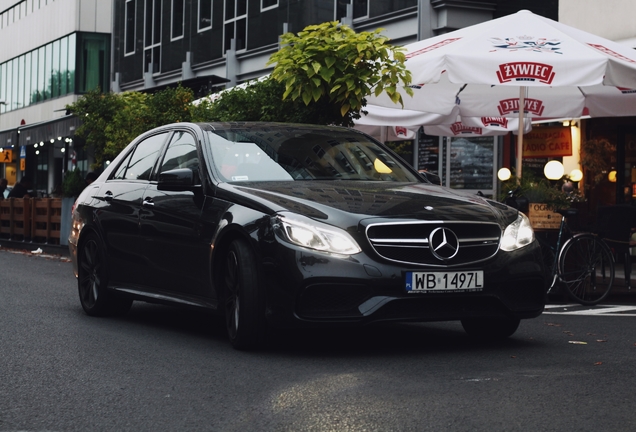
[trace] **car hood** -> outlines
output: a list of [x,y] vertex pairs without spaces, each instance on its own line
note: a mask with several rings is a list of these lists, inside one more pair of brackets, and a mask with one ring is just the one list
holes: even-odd
[[358,181],[315,181],[271,182],[249,182],[229,184],[222,184],[219,188],[219,197],[271,214],[287,211],[318,219],[340,227],[355,225],[362,219],[373,218],[458,221],[496,222],[503,225],[509,223],[516,218],[516,211],[502,204],[476,196],[463,196],[445,187],[424,183],[369,182]]

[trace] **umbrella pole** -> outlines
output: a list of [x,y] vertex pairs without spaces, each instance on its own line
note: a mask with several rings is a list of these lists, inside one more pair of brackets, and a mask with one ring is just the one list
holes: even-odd
[[517,140],[516,177],[520,180],[522,173],[523,146],[524,121],[525,117],[525,95],[527,87],[525,86],[520,86],[519,105],[519,114],[518,131]]

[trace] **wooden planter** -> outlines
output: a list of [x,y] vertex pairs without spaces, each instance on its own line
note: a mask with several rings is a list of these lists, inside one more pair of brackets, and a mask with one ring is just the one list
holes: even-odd
[[13,240],[32,241],[44,243],[60,244],[61,198],[9,198],[0,201],[0,236]]

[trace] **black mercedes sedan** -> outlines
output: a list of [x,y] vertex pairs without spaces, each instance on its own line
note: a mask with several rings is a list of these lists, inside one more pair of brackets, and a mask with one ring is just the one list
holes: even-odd
[[527,216],[508,206],[477,196],[466,197],[428,181],[387,147],[357,130],[335,127],[273,123],[175,123],[152,130],[136,138],[78,198],[73,209],[69,246],[83,310],[91,317],[126,313],[134,300],[206,308],[224,316],[230,341],[237,350],[261,347],[272,328],[360,325],[375,322],[460,320],[467,333],[478,338],[505,338],[516,332],[521,319],[537,317],[543,312],[545,283],[540,250]]

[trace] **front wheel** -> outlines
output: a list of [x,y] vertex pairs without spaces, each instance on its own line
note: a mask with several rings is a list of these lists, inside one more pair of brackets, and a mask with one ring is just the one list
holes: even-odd
[[595,235],[589,234],[584,234],[572,238],[565,244],[559,256],[559,276],[569,295],[575,301],[584,305],[595,305],[604,299],[609,293],[612,287],[614,278],[614,261],[609,247]]
[[510,337],[515,333],[519,326],[520,320],[516,318],[472,318],[460,320],[464,329],[470,336],[480,340],[491,341],[501,340]]
[[106,262],[103,243],[99,237],[94,233],[90,233],[83,239],[78,251],[78,287],[80,302],[86,314],[92,316],[122,315],[128,312],[132,304],[132,300],[127,298],[117,297],[114,293],[107,291],[107,275]]
[[254,254],[247,243],[241,240],[235,240],[229,246],[221,272],[221,280],[223,287],[226,325],[229,338],[234,348],[242,350],[248,350],[258,348],[264,343],[266,332],[264,293],[259,285],[258,269]]

